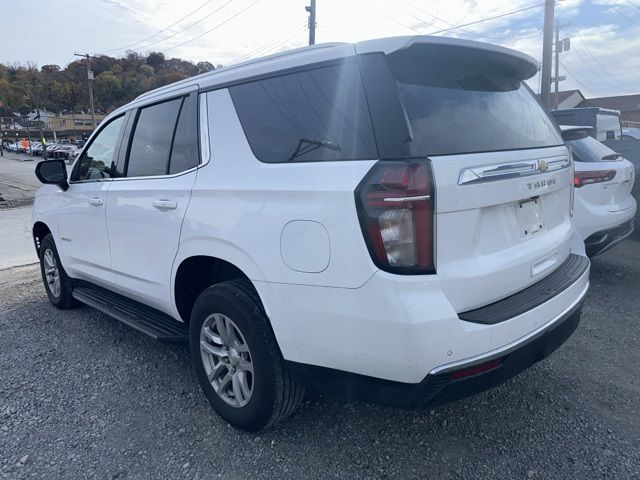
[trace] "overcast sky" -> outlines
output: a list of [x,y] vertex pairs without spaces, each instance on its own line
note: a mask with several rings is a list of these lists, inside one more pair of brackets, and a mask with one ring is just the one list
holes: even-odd
[[[204,60],[223,65],[245,59],[305,45],[307,40],[305,0],[24,0],[3,8],[3,40],[0,44],[0,61],[27,63],[65,65],[74,59],[74,51],[121,56],[128,49],[140,52],[163,51],[167,57],[178,57],[194,61]],[[571,50],[561,54],[561,75],[567,75],[567,80],[561,83],[561,89],[581,88],[586,97],[640,93],[640,0],[562,0],[556,4],[556,20],[564,25],[561,36],[571,38]],[[385,36],[427,34],[539,4],[545,0],[317,0],[317,42],[354,41]],[[543,6],[538,6],[518,13],[440,34],[496,43],[521,50],[540,60],[542,47]],[[530,84],[538,90],[537,76]]]

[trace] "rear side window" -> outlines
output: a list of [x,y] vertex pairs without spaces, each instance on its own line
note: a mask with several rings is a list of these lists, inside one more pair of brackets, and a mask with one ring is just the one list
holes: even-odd
[[126,175],[127,177],[165,175],[167,171],[172,140],[182,100],[181,98],[140,109],[132,138]]
[[192,95],[185,98],[181,108],[178,122],[175,133],[170,160],[169,169],[170,174],[178,173],[197,166],[199,162],[197,112],[197,95]]
[[479,50],[454,46],[430,45],[416,45],[388,56],[388,62],[397,84],[401,99],[408,116],[414,136],[408,147],[409,155],[430,156],[534,148],[559,145],[563,143],[561,136],[551,119],[535,99],[523,81],[523,74],[516,68],[513,58]]
[[378,156],[366,100],[358,68],[355,63],[342,63],[338,65],[322,67],[251,82],[231,87],[230,92],[243,129],[254,154],[261,161],[271,163],[306,161],[324,161],[373,159]]

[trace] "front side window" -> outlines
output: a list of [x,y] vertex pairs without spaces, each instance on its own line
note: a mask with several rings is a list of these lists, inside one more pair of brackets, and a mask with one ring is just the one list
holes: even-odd
[[112,120],[96,135],[75,166],[71,176],[71,181],[99,180],[100,179],[111,178],[112,163],[115,159],[116,151],[124,124],[124,115],[123,115]]
[[166,175],[169,162],[171,146],[178,115],[183,99],[179,98],[140,109],[134,129],[130,147],[126,172],[126,177]]
[[410,155],[423,156],[456,154],[534,148],[562,145],[563,141],[553,122],[536,100],[523,81],[527,74],[518,69],[512,58],[478,50],[453,46],[431,45],[416,45],[388,56],[388,61],[411,125],[413,138],[406,146]]
[[243,129],[254,154],[261,161],[269,163],[372,159],[378,157],[370,117],[358,68],[354,62],[316,68],[234,86],[229,89]]

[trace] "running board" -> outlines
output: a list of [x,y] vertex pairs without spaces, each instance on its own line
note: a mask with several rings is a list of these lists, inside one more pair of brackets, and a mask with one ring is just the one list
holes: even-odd
[[78,301],[96,309],[129,326],[159,341],[169,343],[179,343],[188,341],[188,328],[186,324],[182,323],[163,313],[153,308],[102,288],[93,285],[89,286],[83,285],[73,289],[72,295]]

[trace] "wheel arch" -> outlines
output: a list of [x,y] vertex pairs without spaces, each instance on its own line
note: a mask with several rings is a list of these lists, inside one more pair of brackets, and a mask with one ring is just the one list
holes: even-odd
[[215,256],[196,254],[187,257],[181,260],[176,270],[173,286],[174,303],[177,311],[184,322],[188,324],[190,320],[191,312],[197,298],[202,291],[211,286],[222,282],[241,278],[249,281],[260,298],[255,286],[245,271],[229,261]]
[[47,224],[41,221],[37,221],[33,224],[32,233],[35,247],[37,253],[39,253],[40,245],[43,238],[48,234],[52,234],[51,230]]

